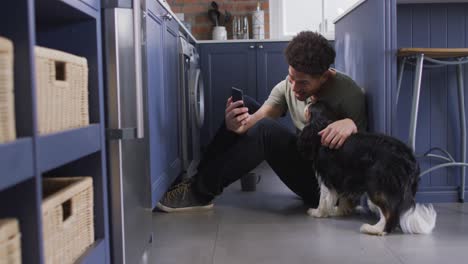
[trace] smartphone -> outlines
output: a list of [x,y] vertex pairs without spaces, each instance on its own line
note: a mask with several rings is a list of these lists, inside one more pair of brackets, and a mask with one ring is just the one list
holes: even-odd
[[230,88],[232,89],[232,102],[237,102],[235,101],[243,100],[243,92],[242,90],[235,87]]

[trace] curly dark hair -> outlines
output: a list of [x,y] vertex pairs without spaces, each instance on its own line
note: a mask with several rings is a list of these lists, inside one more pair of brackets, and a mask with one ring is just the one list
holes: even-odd
[[309,31],[302,31],[291,40],[286,49],[285,52],[287,63],[297,71],[313,75],[320,75],[329,69],[330,65],[334,62],[336,54],[333,48],[325,38],[320,33]]

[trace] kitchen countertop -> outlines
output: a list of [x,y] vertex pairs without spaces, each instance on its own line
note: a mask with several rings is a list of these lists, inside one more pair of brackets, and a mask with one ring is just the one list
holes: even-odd
[[[169,5],[166,1],[162,0],[157,0],[172,16],[178,23],[180,27],[180,31],[187,34],[189,38],[189,42],[190,41],[196,44],[203,43],[241,43],[246,42],[250,43],[271,42],[285,42],[289,41],[293,38],[291,37],[282,38],[274,39],[261,39],[263,40],[255,39],[241,39],[233,40],[235,39],[221,40],[197,40],[185,26],[175,14],[171,9]],[[328,40],[334,40],[334,37],[326,36]]]
[[261,40],[255,39],[241,39],[235,40],[231,39],[225,40],[197,40],[185,26],[170,8],[169,4],[163,0],[157,0],[172,16],[178,23],[180,27],[180,31],[187,34],[190,41],[197,44],[202,43],[241,43],[246,42],[250,43],[263,42],[275,42],[290,41],[291,39],[292,38],[272,39],[265,39]]
[[397,0],[397,4],[410,4],[427,3],[448,3],[468,3],[468,0]]
[[293,38],[282,38],[280,39],[238,39],[218,40],[198,40],[197,43],[242,43],[253,43],[276,42],[287,42],[291,40]]
[[[397,0],[397,4],[418,4],[437,3],[468,3],[468,0]],[[357,2],[343,13],[334,20],[333,21],[334,25],[336,23],[348,14],[358,7],[367,0],[361,0]]]
[[187,34],[190,42],[198,43],[198,41],[185,26],[175,14],[172,10],[167,2],[163,0],[157,0],[172,16],[178,23],[180,27],[180,31]]
[[290,41],[291,39],[292,38],[272,39],[265,39],[261,40],[255,39],[241,39],[235,40],[231,39],[227,40],[197,40],[185,26],[170,8],[169,4],[163,0],[157,0],[172,16],[178,23],[180,27],[180,31],[186,33],[191,41],[197,44],[202,43],[238,43],[247,42],[251,43],[262,42],[275,42]]
[[350,7],[344,12],[332,21],[333,23],[334,24],[335,24],[344,17],[358,7],[367,0],[360,0]]

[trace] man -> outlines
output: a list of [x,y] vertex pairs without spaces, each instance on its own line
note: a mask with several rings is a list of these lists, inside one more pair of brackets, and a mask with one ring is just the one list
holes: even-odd
[[269,97],[262,106],[246,95],[243,101],[232,102],[232,97],[227,100],[224,122],[209,145],[195,176],[171,188],[164,196],[158,205],[159,209],[166,212],[209,209],[213,206],[212,201],[216,196],[221,194],[224,188],[266,160],[273,170],[288,187],[312,207],[318,206],[319,188],[311,162],[301,157],[296,146],[297,135],[279,123],[277,119],[289,111],[295,126],[301,131],[305,125],[304,108],[311,99],[325,100],[340,116],[340,120],[333,123],[320,132],[322,144],[331,148],[339,148],[352,133],[366,129],[367,124],[364,94],[351,78],[330,68],[335,58],[335,51],[324,37],[317,33],[304,31],[292,39],[285,51],[287,62],[289,66],[287,78],[273,88]]

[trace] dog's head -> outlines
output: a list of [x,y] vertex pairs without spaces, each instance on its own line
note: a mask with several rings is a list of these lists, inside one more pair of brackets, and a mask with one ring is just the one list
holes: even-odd
[[304,113],[307,121],[307,125],[303,129],[299,136],[298,141],[298,147],[299,151],[303,157],[310,160],[314,160],[316,156],[321,143],[321,137],[317,134],[331,123],[337,120],[336,115],[331,108],[326,102],[320,101],[315,101],[306,105]]

